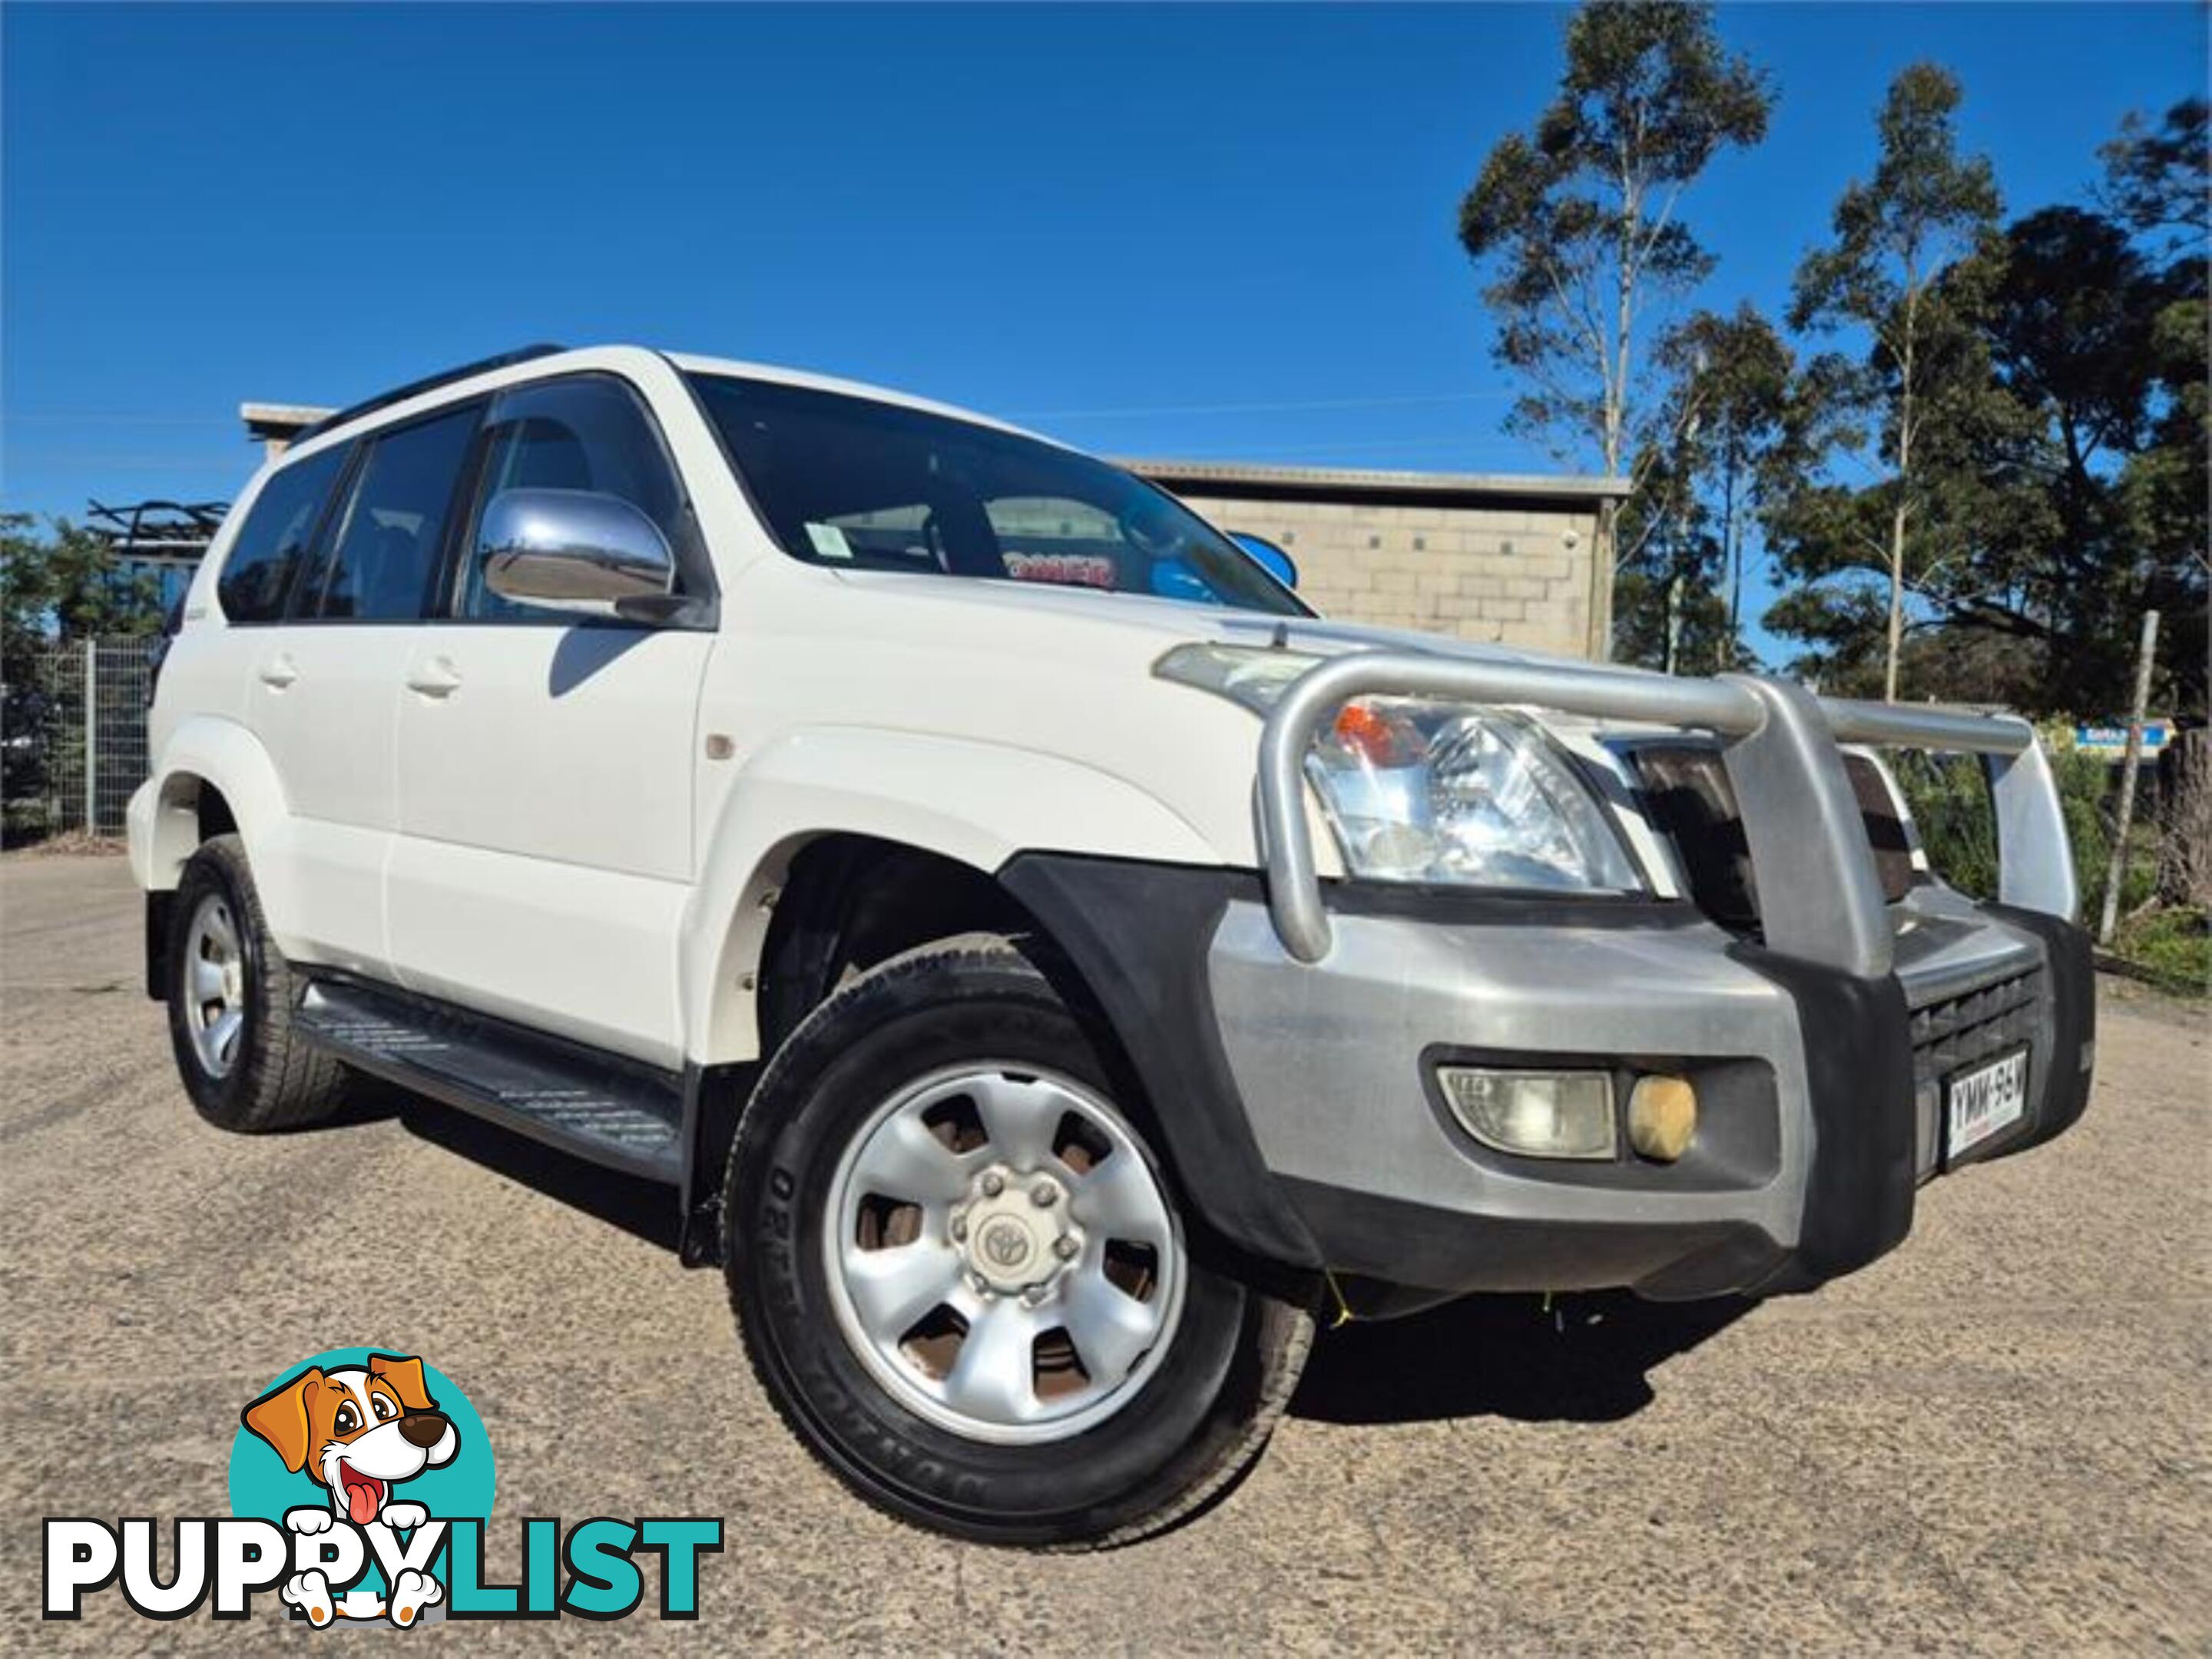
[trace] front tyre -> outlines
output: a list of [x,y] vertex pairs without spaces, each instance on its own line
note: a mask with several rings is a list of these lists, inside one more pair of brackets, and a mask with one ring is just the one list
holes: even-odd
[[210,1122],[235,1132],[258,1133],[304,1125],[328,1114],[339,1098],[345,1074],[340,1064],[312,1048],[295,1030],[296,979],[290,967],[270,936],[241,842],[228,833],[204,842],[184,868],[170,915],[168,1018],[179,1071],[196,1108]]
[[854,979],[807,1018],[776,1055],[749,1106],[732,1154],[725,1206],[730,1285],[749,1354],[768,1393],[802,1440],[862,1496],[899,1516],[955,1534],[1000,1544],[1093,1546],[1127,1540],[1164,1528],[1227,1486],[1258,1453],[1295,1382],[1312,1329],[1306,1313],[1253,1291],[1191,1257],[1175,1192],[1084,1030],[1033,966],[1008,945],[931,946]]

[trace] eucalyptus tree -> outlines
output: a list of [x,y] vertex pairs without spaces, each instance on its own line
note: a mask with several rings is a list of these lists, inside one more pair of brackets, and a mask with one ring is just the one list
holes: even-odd
[[[1508,135],[1490,151],[1460,208],[1459,240],[1487,277],[1483,296],[1496,319],[1495,356],[1525,385],[1510,420],[1514,429],[1547,442],[1555,453],[1637,481],[1659,458],[1656,400],[1643,396],[1644,354],[1660,329],[1662,307],[1697,287],[1714,264],[1680,210],[1680,197],[1724,148],[1753,145],[1764,137],[1773,98],[1767,76],[1719,42],[1711,6],[1650,0],[1592,0],[1574,12],[1566,27],[1565,70],[1556,95],[1528,132]],[[1634,547],[1615,549],[1616,561],[1633,556]]]
[[1729,315],[1700,310],[1668,334],[1661,345],[1660,358],[1674,373],[1680,443],[1715,523],[1729,639],[1740,647],[1747,532],[1780,471],[1792,465],[1789,410],[1795,356],[1770,322],[1747,302]]
[[1838,397],[1860,409],[1878,434],[1880,462],[1887,467],[1887,605],[1883,695],[1894,699],[1905,626],[1912,525],[1918,510],[1925,424],[1945,413],[1944,385],[1959,381],[1961,365],[1951,346],[1971,343],[1972,287],[1943,283],[1948,268],[1977,251],[1994,229],[1999,210],[1998,189],[1988,159],[1960,153],[1954,118],[1963,94],[1955,77],[1937,64],[1917,64],[1903,70],[1890,87],[1877,120],[1879,153],[1872,176],[1847,186],[1832,215],[1832,241],[1805,257],[1796,274],[1789,319],[1798,331],[1860,331],[1870,343],[1857,363],[1833,357],[1823,368]]
[[1633,550],[1620,571],[1620,647],[1629,659],[1674,671],[1688,664],[1716,671],[1747,665],[1741,629],[1747,546],[1761,502],[1793,464],[1790,415],[1794,356],[1770,322],[1747,302],[1730,313],[1698,310],[1659,337],[1653,359],[1662,373],[1657,440],[1639,469],[1640,487],[1626,505],[1622,540]]
[[2202,96],[2192,96],[2170,107],[2155,127],[2136,112],[2124,118],[2119,135],[2100,149],[2106,173],[2099,195],[2114,216],[2142,231],[2172,231],[2191,243],[2197,257],[2203,257],[2204,240],[2212,229],[2212,134],[2207,134],[2212,106]]

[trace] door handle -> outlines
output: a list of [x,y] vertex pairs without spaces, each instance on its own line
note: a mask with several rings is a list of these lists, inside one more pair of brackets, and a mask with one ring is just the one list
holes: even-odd
[[461,676],[450,658],[441,654],[419,663],[410,671],[406,682],[410,689],[427,697],[444,698],[461,685]]
[[258,671],[258,677],[264,684],[274,690],[281,690],[289,686],[300,677],[296,664],[289,653],[281,653],[262,662]]

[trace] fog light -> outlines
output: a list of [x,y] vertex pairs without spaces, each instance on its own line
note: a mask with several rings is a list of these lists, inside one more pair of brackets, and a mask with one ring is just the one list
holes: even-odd
[[1627,1122],[1630,1144],[1638,1154],[1651,1160],[1671,1163],[1679,1159],[1688,1148],[1695,1133],[1697,1114],[1695,1093],[1692,1085],[1683,1079],[1654,1074],[1638,1079],[1630,1096]]
[[1532,1157],[1568,1159],[1607,1159],[1615,1154],[1612,1078],[1605,1073],[1506,1071],[1443,1066],[1437,1073],[1449,1105],[1460,1124],[1481,1144],[1505,1152]]

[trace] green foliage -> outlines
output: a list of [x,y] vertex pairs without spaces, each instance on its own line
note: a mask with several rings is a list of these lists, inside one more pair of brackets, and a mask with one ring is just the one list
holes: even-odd
[[2203,997],[2212,994],[2212,916],[2199,908],[2164,908],[2131,918],[2117,931],[2115,952],[2135,967],[2150,981],[2179,994]]
[[1951,885],[1977,898],[1993,898],[1996,896],[1999,866],[1995,823],[1986,778],[1978,762],[1969,757],[1899,750],[1886,757],[1904,795],[1931,867]]
[[1911,64],[1893,81],[1877,118],[1879,155],[1871,179],[1848,185],[1833,212],[1832,244],[1807,255],[1797,270],[1788,319],[1800,331],[1851,331],[1865,341],[1863,353],[1832,353],[1815,362],[1802,385],[1796,425],[1808,460],[1838,447],[1863,452],[1872,435],[1881,477],[1868,489],[1846,489],[1802,470],[1802,487],[1776,501],[1771,525],[1783,569],[1803,581],[1871,574],[1884,590],[1884,695],[1896,695],[1908,586],[1936,570],[1941,556],[1915,523],[1929,517],[1927,441],[1949,435],[1959,451],[1966,428],[1985,427],[1997,414],[1975,398],[1986,363],[1975,329],[1986,285],[1952,269],[1984,244],[1998,211],[1997,187],[1986,158],[1959,155],[1954,119],[1962,95],[1956,79],[1938,65]]
[[2119,136],[2099,150],[2106,169],[2102,197],[2109,210],[2139,230],[2170,229],[2192,234],[2199,241],[2212,227],[2212,149],[2208,149],[2208,117],[2212,108],[2203,96],[2194,96],[2172,106],[2156,130],[2133,112],[2124,119]]
[[1623,660],[1674,672],[1713,672],[1753,665],[1741,638],[1740,607],[1747,537],[1753,515],[1784,469],[1792,354],[1769,323],[1747,303],[1729,316],[1700,310],[1662,337],[1656,359],[1668,375],[1660,439],[1639,462],[1640,487],[1623,507],[1614,536],[1620,563],[1615,587],[1615,652]]
[[[0,757],[0,787],[9,799],[0,812],[0,839],[43,829],[43,796],[48,765],[68,748],[54,749],[50,718],[53,700],[43,659],[58,644],[90,638],[112,638],[153,634],[161,624],[157,587],[150,577],[124,574],[105,539],[62,520],[41,529],[28,514],[0,512],[0,732],[11,742]],[[63,744],[82,744],[82,735],[64,732],[58,740]],[[18,737],[34,739],[27,748],[13,744]]]
[[1987,396],[2013,410],[2013,421],[1991,441],[1945,464],[1955,474],[1972,469],[1972,486],[1950,492],[1969,503],[1950,580],[1930,594],[1946,618],[1977,630],[2000,632],[2036,646],[2044,666],[2035,706],[2111,711],[2130,679],[2142,610],[2154,605],[2167,614],[2160,702],[2200,702],[2203,693],[2203,426],[2188,417],[2189,398],[2202,411],[2204,357],[2201,332],[2179,350],[2160,345],[2165,329],[2191,312],[2203,319],[2182,290],[2202,274],[2160,268],[2115,222],[2076,208],[2048,208],[2014,223],[1992,257],[1987,325],[1993,375]]
[[1753,144],[1764,136],[1771,96],[1765,76],[1719,46],[1710,7],[1654,0],[1592,0],[1570,18],[1560,90],[1529,135],[1510,135],[1491,151],[1462,204],[1458,230],[1462,246],[1492,276],[1484,295],[1497,319],[1496,356],[1529,386],[1513,417],[1517,428],[1547,438],[1562,454],[1595,453],[1608,473],[1620,473],[1640,445],[1634,376],[1653,301],[1702,281],[1712,261],[1676,208],[1678,197],[1723,146]]
[[[1977,898],[1994,899],[1998,894],[1999,852],[1993,807],[1983,765],[1972,757],[1901,751],[1886,757],[1907,802],[1932,869],[1950,884]],[[2050,731],[2045,739],[2074,859],[2077,890],[2087,914],[2101,901],[2112,848],[2111,805],[2116,772],[2104,759],[2075,750],[2063,734]],[[2155,887],[2158,833],[2152,825],[2137,823],[2121,890],[2124,910],[2145,903]]]
[[106,539],[62,520],[51,520],[43,529],[27,513],[0,513],[0,652],[3,652],[8,679],[13,681],[29,653],[46,648],[57,640],[130,636],[158,632],[161,623],[157,586],[149,575],[125,574]]
[[1958,155],[1954,117],[1963,96],[1957,79],[1937,64],[1910,64],[1892,83],[1877,120],[1880,155],[1871,179],[1849,185],[1833,212],[1833,244],[1807,256],[1797,272],[1790,316],[1790,326],[1802,331],[1856,325],[1874,336],[1873,363],[1881,374],[1909,380],[1913,307],[1949,258],[1967,252],[1996,217],[1999,202],[1992,169],[1985,157]]
[[[1984,166],[1951,155],[1946,133],[1958,89],[1940,72],[1920,69],[1901,76],[1882,118],[1884,159],[1871,185],[1854,186],[1838,210],[1836,242],[1801,268],[1793,322],[1861,327],[1869,343],[1863,356],[1824,355],[1809,364],[1793,391],[1793,422],[1805,464],[1767,505],[1765,532],[1791,589],[1767,616],[1768,626],[1807,643],[1796,669],[1832,688],[1869,695],[1887,690],[1889,597],[1897,594],[1896,681],[1906,695],[2111,714],[2125,694],[2142,611],[2164,612],[2157,702],[2179,711],[2204,707],[2207,515],[2203,104],[2179,105],[2157,133],[2136,122],[2107,149],[2109,215],[2064,205],[2029,213],[1995,236],[1984,222],[1996,197]],[[1874,451],[1882,474],[1863,484],[1828,461]],[[2160,244],[2151,228],[2198,226],[2195,240]]]
[[1710,573],[1700,569],[1667,570],[1656,568],[1625,569],[1615,580],[1615,659],[1668,672],[1692,674],[1756,671],[1757,664],[1731,625],[1726,596],[1714,586]]
[[[2100,902],[2108,875],[2112,842],[2112,802],[2117,772],[2108,762],[2061,743],[2053,746],[2050,759],[2074,860],[2076,886],[2086,915]],[[2141,857],[2148,840],[2145,825],[2136,825],[2136,854],[2124,868],[2122,905],[2130,908],[2148,896],[2154,867]]]
[[2212,422],[2208,422],[2208,398],[2212,397],[2212,311],[2207,311],[2205,262],[2201,252],[2180,256],[2163,274],[2165,299],[2151,325],[2148,351],[2150,414],[2141,446],[2128,456],[2117,482],[2118,535],[2130,559],[2113,574],[2136,590],[2136,607],[2154,606],[2162,611],[2158,698],[2167,706],[2203,713],[2206,708],[2208,551],[2212,551]]

